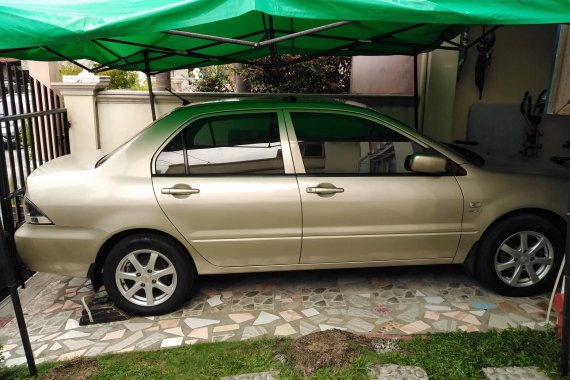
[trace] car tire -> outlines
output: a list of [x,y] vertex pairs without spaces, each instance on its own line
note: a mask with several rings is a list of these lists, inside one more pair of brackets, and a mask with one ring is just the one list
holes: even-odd
[[168,313],[181,307],[188,297],[196,275],[194,266],[187,252],[176,242],[164,236],[157,234],[137,234],[125,238],[112,247],[103,265],[103,282],[110,297],[119,308],[133,315],[158,315]]
[[516,215],[503,220],[494,225],[485,233],[480,242],[476,260],[476,274],[481,281],[499,294],[507,296],[529,296],[542,292],[551,287],[561,264],[564,249],[563,242],[563,233],[557,227],[547,220],[541,217],[533,215]]

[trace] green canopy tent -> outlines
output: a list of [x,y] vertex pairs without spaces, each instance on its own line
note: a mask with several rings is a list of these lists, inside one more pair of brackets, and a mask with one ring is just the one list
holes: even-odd
[[[243,63],[258,64],[257,58],[270,56],[273,65],[285,64],[279,58],[283,53],[300,56],[286,65],[324,55],[414,55],[436,49],[460,49],[452,40],[466,25],[512,25],[562,23],[570,22],[570,0],[482,0],[467,2],[463,0],[173,0],[124,0],[120,2],[99,0],[77,0],[73,2],[58,0],[11,0],[0,3],[0,56],[24,59],[50,61],[88,59],[100,63],[88,71],[99,72],[112,68],[142,71],[149,75],[180,68],[189,68],[228,63]],[[149,79],[151,106],[154,102]],[[417,64],[414,72],[417,80]]]
[[242,63],[259,64],[255,59],[271,55],[272,64],[284,64],[279,59],[280,54],[294,54],[300,57],[286,63],[289,65],[323,55],[384,55],[395,54],[414,55],[435,49],[459,49],[451,40],[467,25],[482,24],[499,24],[503,25],[570,22],[570,1],[549,0],[481,1],[468,3],[458,0],[399,0],[345,0],[313,1],[289,0],[274,1],[246,0],[162,0],[117,2],[98,0],[85,0],[73,2],[32,0],[28,1],[9,1],[0,6],[0,56],[36,60],[64,60],[90,59],[100,64],[88,71],[99,72],[113,68],[142,71],[149,75],[180,68],[190,68],[227,63]]
[[[402,0],[398,1],[354,0],[303,1],[299,0],[264,1],[256,0],[142,0],[116,2],[99,0],[63,1],[5,1],[0,7],[0,55],[23,59],[44,60],[78,59],[85,58],[101,63],[94,71],[115,68],[159,72],[182,67],[195,67],[232,62],[248,62],[253,59],[278,53],[298,54],[302,56],[408,54],[430,50],[457,35],[463,25],[486,24],[512,25],[516,24],[559,23],[570,21],[570,2],[566,0],[518,0],[504,1],[482,0],[471,2],[456,0]],[[145,52],[149,54],[145,63]]]

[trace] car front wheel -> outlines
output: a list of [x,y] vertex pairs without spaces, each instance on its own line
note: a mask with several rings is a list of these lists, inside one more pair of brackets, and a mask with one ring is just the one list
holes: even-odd
[[511,296],[527,296],[539,293],[551,286],[561,263],[563,248],[563,233],[546,219],[532,215],[518,215],[503,220],[491,228],[483,237],[478,251],[477,264],[477,274],[480,280],[502,295]]
[[170,312],[182,306],[188,295],[195,276],[195,272],[186,253],[175,243],[160,235],[147,234],[130,236],[122,240],[113,247],[105,261],[103,269],[103,281],[108,294],[118,307],[133,315],[158,315]]

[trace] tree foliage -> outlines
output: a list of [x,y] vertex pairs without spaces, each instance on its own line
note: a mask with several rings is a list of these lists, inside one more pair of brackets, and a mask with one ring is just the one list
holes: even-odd
[[194,77],[193,83],[194,90],[200,92],[233,92],[234,88],[230,78],[234,73],[230,65],[223,65],[219,66],[211,66],[193,70],[188,73]]
[[68,76],[77,75],[83,70],[82,68],[76,65],[67,62],[63,62],[61,66],[59,71],[60,77],[61,80],[63,76]]
[[[117,69],[112,69],[95,74],[102,76],[109,76],[110,78],[108,89],[131,89],[140,90],[145,88],[139,82],[137,73],[133,71],[125,71]],[[67,75],[77,75],[83,71],[82,67],[67,62],[61,64],[60,73],[60,77]]]
[[137,73],[130,71],[125,71],[117,69],[110,70],[104,71],[96,75],[106,76],[110,76],[110,81],[109,85],[106,89],[135,89],[138,84],[138,77]]
[[[194,77],[193,84],[194,90],[202,92],[230,92],[235,89],[230,77],[235,73],[240,74],[250,91],[256,93],[345,93],[349,92],[351,61],[349,57],[320,57],[309,61],[291,65],[271,65],[271,59],[267,57],[256,61],[263,65],[245,65],[240,69],[236,69],[230,65],[214,66],[195,69],[188,74]],[[283,63],[298,58],[298,56],[286,55],[280,57]]]
[[[243,78],[251,92],[260,93],[343,93],[349,92],[351,63],[350,57],[341,57],[331,56],[329,57],[321,57],[308,61],[286,66],[281,65],[271,66],[269,57],[258,60],[264,66],[246,65],[238,72]],[[299,57],[285,54],[281,58],[285,63]]]

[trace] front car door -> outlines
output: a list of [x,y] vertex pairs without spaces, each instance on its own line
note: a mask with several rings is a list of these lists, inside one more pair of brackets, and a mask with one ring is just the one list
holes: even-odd
[[301,208],[298,188],[294,173],[289,146],[287,142],[282,112],[258,111],[207,116],[192,121],[170,140],[156,157],[153,173],[153,185],[158,202],[169,219],[198,253],[211,263],[218,266],[248,266],[298,263],[301,249]]
[[460,240],[463,204],[462,193],[454,176],[449,174],[436,176],[419,174],[406,170],[406,157],[415,153],[430,152],[427,146],[369,117],[360,114],[291,110],[286,117],[303,209],[303,241],[301,263],[378,262],[383,261],[429,263],[451,262]]

